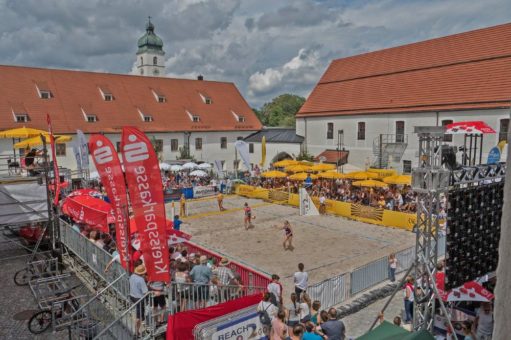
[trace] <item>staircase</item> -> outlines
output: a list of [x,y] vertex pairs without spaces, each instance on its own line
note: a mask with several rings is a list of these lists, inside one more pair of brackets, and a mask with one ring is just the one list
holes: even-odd
[[408,143],[408,136],[403,134],[395,135],[397,134],[379,134],[373,141],[373,161],[372,166],[373,168],[384,169],[388,168],[390,162],[395,162],[399,163],[407,147]]

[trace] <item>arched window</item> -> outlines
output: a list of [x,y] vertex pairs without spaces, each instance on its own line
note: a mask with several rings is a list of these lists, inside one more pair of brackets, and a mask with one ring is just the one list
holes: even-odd
[[144,75],[144,69],[140,69],[140,74],[143,75]]
[[153,65],[157,65],[157,57],[155,57],[157,56],[153,57]]
[[140,64],[143,65],[143,57],[140,57]]

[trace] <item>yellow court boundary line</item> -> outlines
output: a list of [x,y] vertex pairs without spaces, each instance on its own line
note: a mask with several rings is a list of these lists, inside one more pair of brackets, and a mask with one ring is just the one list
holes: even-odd
[[[222,211],[214,211],[201,213],[192,215],[192,216],[183,217],[183,220],[194,219],[198,218],[211,216],[220,215],[232,212],[241,211],[245,208],[242,207],[241,208],[237,208],[229,209]],[[273,203],[261,203],[259,204],[255,204],[251,206],[253,208],[265,206],[273,205]]]

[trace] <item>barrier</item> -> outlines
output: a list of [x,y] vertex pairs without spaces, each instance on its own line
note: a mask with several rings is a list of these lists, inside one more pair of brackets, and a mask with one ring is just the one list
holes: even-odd
[[307,292],[310,297],[312,301],[317,300],[321,302],[321,309],[325,309],[330,307],[341,303],[346,300],[350,297],[350,277],[349,273],[344,273],[337,276],[320,282],[310,286],[307,288]]
[[[378,208],[328,199],[325,201],[327,214],[328,213],[367,223],[399,228],[411,231],[416,222],[416,214],[406,213]],[[267,189],[245,185],[237,185],[235,193],[242,196],[267,200],[277,203],[285,202],[286,204],[294,206],[299,206],[299,195],[285,192],[281,190]],[[319,197],[311,197],[314,203],[319,206]]]

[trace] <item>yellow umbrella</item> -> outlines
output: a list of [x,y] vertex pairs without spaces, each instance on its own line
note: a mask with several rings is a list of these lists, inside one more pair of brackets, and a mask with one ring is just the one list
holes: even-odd
[[330,164],[321,163],[313,165],[311,170],[314,171],[323,171],[332,170],[336,168],[337,167],[333,164]]
[[298,161],[286,159],[278,162],[273,163],[273,166],[276,167],[287,167],[287,166],[299,164],[299,162]]
[[310,174],[302,172],[303,173],[297,173],[288,177],[290,178],[288,179],[293,180],[302,181],[306,179],[309,174],[311,178],[311,179],[315,179],[319,176],[313,175],[315,174]]
[[391,176],[383,178],[383,182],[390,184],[401,185],[411,185],[411,181],[412,179],[410,175],[397,175],[395,176]]
[[321,178],[328,179],[342,179],[346,178],[346,174],[339,173],[335,172],[324,172],[317,175]]
[[279,171],[266,171],[268,172],[264,172],[260,175],[263,177],[270,178],[282,178],[287,177],[287,174],[283,172]]
[[311,167],[306,165],[292,165],[287,167],[286,166],[285,170],[291,172],[303,172],[310,171],[311,169]]
[[23,127],[21,128],[17,128],[8,130],[0,131],[0,138],[27,138],[39,136],[41,134],[48,134],[48,132],[47,131],[36,129]]
[[374,173],[358,171],[359,172],[353,172],[346,174],[346,178],[359,180],[372,179],[377,178],[378,176],[378,175]]
[[357,181],[352,183],[353,186],[371,187],[375,187],[384,188],[388,185],[380,181],[374,180],[365,180],[361,181]]
[[[27,139],[26,139],[15,144],[14,143],[14,148],[31,148],[35,146],[38,146],[43,144],[42,140],[39,135],[38,136]],[[68,142],[72,140],[72,136],[64,136],[58,135],[56,136],[55,137],[55,142],[58,143],[63,143]],[[47,138],[47,143],[50,143],[49,138]],[[47,132],[44,136],[48,136]]]

